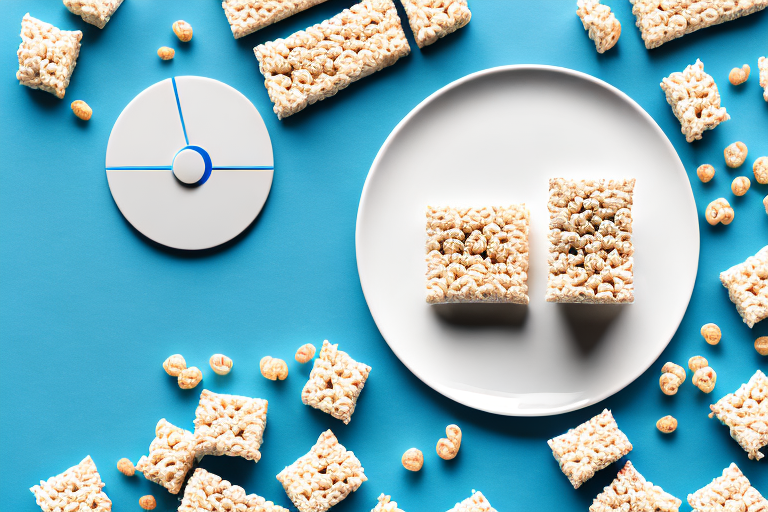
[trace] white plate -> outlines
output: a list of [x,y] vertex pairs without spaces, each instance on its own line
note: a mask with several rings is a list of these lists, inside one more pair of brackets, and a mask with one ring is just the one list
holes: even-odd
[[[699,251],[698,218],[691,188],[682,164],[667,137],[647,113],[624,93],[589,75],[567,69],[545,66],[505,66],[475,73],[446,86],[422,102],[394,129],[377,155],[364,186],[356,224],[356,251],[359,275],[365,298],[380,332],[398,358],[426,384],[451,399],[477,409],[505,415],[530,416],[558,414],[591,405],[625,388],[657,359],[674,334],[687,308],[696,276]],[[546,304],[548,210],[548,178],[559,176],[573,178],[637,178],[633,207],[635,256],[635,303],[627,305]],[[530,240],[529,305],[480,304],[428,306],[425,301],[425,209],[427,205],[505,205],[524,201],[531,210]]]

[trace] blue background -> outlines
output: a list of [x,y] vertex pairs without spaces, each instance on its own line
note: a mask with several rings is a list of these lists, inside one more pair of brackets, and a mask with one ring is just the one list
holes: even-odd
[[[768,493],[768,462],[752,462],[716,420],[707,419],[708,405],[768,364],[753,348],[754,337],[768,334],[768,321],[751,330],[742,324],[717,274],[768,244],[768,219],[761,203],[768,186],[754,183],[744,198],[734,198],[729,189],[733,176],[748,175],[755,157],[768,154],[768,108],[758,85],[757,58],[768,53],[768,12],[692,34],[650,52],[644,48],[627,0],[609,2],[624,28],[616,48],[598,56],[575,14],[575,2],[471,0],[472,22],[465,28],[421,52],[405,26],[413,54],[391,67],[280,123],[273,113],[251,47],[317,23],[353,4],[353,0],[332,0],[240,40],[233,39],[219,1],[126,1],[103,31],[82,22],[56,1],[0,1],[0,248],[0,491],[5,509],[23,512],[38,510],[29,487],[79,462],[88,453],[94,458],[116,511],[136,510],[139,496],[154,493],[162,511],[176,509],[178,499],[141,477],[125,478],[114,467],[121,456],[136,461],[147,450],[160,417],[190,430],[200,389],[262,397],[271,403],[260,463],[229,457],[205,457],[202,466],[283,506],[291,504],[274,476],[308,449],[327,427],[362,460],[369,481],[335,509],[339,512],[370,510],[381,492],[390,493],[405,511],[445,510],[479,488],[498,510],[584,511],[621,466],[614,464],[574,491],[554,460],[545,441],[610,406],[635,448],[629,457],[644,477],[682,499],[707,483],[734,460],[764,495]],[[680,328],[660,360],[627,389],[597,405],[565,415],[542,418],[505,418],[475,411],[444,399],[409,373],[384,343],[367,309],[356,272],[354,228],[360,194],[370,165],[389,132],[420,101],[449,82],[483,68],[518,63],[562,65],[595,75],[626,92],[653,116],[674,144],[688,172],[702,221],[699,271],[693,296]],[[242,91],[261,112],[273,141],[276,172],[272,192],[260,217],[243,235],[221,248],[195,253],[177,252],[152,243],[131,228],[113,203],[105,178],[104,157],[110,129],[124,106],[144,88],[172,75],[212,76]],[[311,367],[293,362],[295,348],[309,341],[317,346],[327,338],[373,368],[350,426],[301,404],[300,392]],[[65,100],[18,85],[15,76],[21,17],[27,12],[61,28],[83,30],[83,47]],[[716,79],[731,119],[693,144],[686,143],[658,85],[661,79],[698,59]],[[695,353],[706,356],[719,375],[715,392],[706,396],[687,382],[676,396],[666,398],[658,389],[659,367],[668,360],[683,364]],[[184,392],[161,369],[162,360],[177,351],[204,371],[203,386]],[[456,422],[465,432],[460,455],[448,463],[436,457],[434,446],[447,424]],[[707,203],[720,196],[728,198],[737,213],[732,225],[711,227],[702,219]],[[258,359],[267,354],[288,360],[291,374],[285,382],[271,382],[259,376]],[[738,139],[748,144],[750,157],[741,169],[725,168],[722,148]],[[414,445],[425,452],[425,469],[415,475],[402,469],[400,455]],[[206,361],[216,351],[230,355],[236,364],[229,377],[214,376]],[[713,321],[723,329],[723,340],[716,348],[704,344],[698,328]],[[735,88],[726,81],[729,70],[746,62],[754,69],[748,83]],[[195,30],[191,44],[179,43],[170,29],[176,19],[188,20]],[[88,124],[75,119],[68,104],[77,98],[88,101],[95,113]],[[664,414],[675,415],[681,423],[675,434],[663,437],[653,425]],[[716,166],[717,176],[706,186],[696,179],[695,168],[706,161]],[[177,48],[175,60],[162,63],[155,53],[163,44]],[[665,247],[671,264],[677,264],[674,247]],[[676,229],[674,217],[658,229]]]

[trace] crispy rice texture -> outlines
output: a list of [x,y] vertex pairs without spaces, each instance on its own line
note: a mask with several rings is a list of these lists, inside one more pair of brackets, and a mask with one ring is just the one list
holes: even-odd
[[373,508],[371,512],[405,512],[398,508],[397,502],[391,500],[391,496],[382,493],[379,497],[377,505]]
[[473,490],[472,495],[456,505],[447,512],[497,512],[491,505],[481,492]]
[[692,494],[688,494],[688,502],[695,512],[729,512],[733,511],[748,512],[765,512],[768,508],[768,501],[751,485],[749,480],[744,476],[734,462],[724,470],[722,476],[714,479],[711,483]]
[[749,454],[749,458],[759,460],[765,456],[759,450],[768,444],[768,379],[762,371],[757,370],[747,383],[742,385],[736,392],[728,394],[719,400],[716,404],[710,405],[711,412],[710,417],[715,416],[725,425],[729,427],[731,437]]
[[647,511],[660,512],[678,512],[682,501],[649,482],[634,468],[631,462],[627,461],[624,468],[620,470],[616,478],[594,500],[589,509],[590,512],[643,512]]
[[327,0],[223,0],[222,6],[232,31],[234,38],[238,39],[323,2]]
[[64,4],[69,11],[81,17],[84,21],[97,27],[103,29],[112,16],[124,0],[63,0]]
[[185,488],[183,498],[177,512],[220,512],[224,511],[239,512],[288,512],[288,509],[273,503],[256,494],[246,494],[243,488],[232,484],[218,476],[201,468],[197,468],[189,480]]
[[30,489],[43,512],[107,512],[111,511],[112,502],[102,490],[104,484],[91,457],[89,455],[77,465],[70,468],[58,475],[41,482]]
[[193,466],[195,462],[195,442],[194,435],[190,432],[175,426],[161,418],[156,427],[156,438],[150,443],[149,456],[142,456],[136,465],[136,470],[141,471],[146,479],[163,486],[172,494],[178,494],[188,472]]
[[721,282],[727,289],[731,300],[745,323],[751,328],[757,323],[768,317],[768,246],[765,246],[755,255],[748,258],[745,262],[736,265],[721,273],[720,278]]
[[577,5],[578,6],[577,13],[582,22],[584,29],[588,31],[589,38],[594,41],[596,47],[596,51],[601,54],[613,47],[617,42],[621,33],[621,25],[611,10],[609,6],[601,4],[599,0],[578,0]]
[[406,12],[410,26],[417,44],[421,48],[434,43],[443,37],[467,25],[472,17],[466,0],[401,0]]

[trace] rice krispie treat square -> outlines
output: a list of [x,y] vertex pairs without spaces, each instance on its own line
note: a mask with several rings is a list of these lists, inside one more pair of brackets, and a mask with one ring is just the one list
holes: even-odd
[[715,416],[725,425],[729,427],[731,437],[749,454],[749,458],[759,460],[765,456],[758,450],[768,445],[768,378],[762,371],[757,370],[747,383],[742,385],[735,393],[728,394],[719,400],[716,404],[710,405],[711,412],[709,418]]
[[610,411],[606,408],[603,412],[564,434],[549,440],[548,443],[561,469],[574,487],[578,488],[598,471],[617,461],[632,450],[632,446],[627,437],[619,428]]
[[288,509],[273,503],[256,494],[246,494],[243,488],[232,484],[218,476],[201,468],[197,468],[188,481],[179,507],[177,512],[211,512],[228,511],[259,512],[288,512]]
[[319,438],[317,442],[308,453],[280,472],[276,477],[283,486],[289,498],[300,512],[323,512],[342,501],[352,492],[356,491],[367,478],[360,462],[353,453],[340,444],[331,430],[326,430]]
[[481,492],[473,490],[472,495],[456,505],[447,512],[497,512],[491,505]]
[[736,265],[720,273],[721,284],[728,289],[730,299],[735,305],[738,312],[746,324],[751,328],[757,323],[768,317],[768,246],[765,246],[755,255],[748,258],[745,262]]
[[34,486],[29,490],[35,495],[36,501],[41,508],[43,512],[107,512],[111,511],[112,502],[102,490],[105,484],[101,480],[95,464],[89,455],[77,465],[72,467],[62,473]]
[[422,48],[434,43],[439,39],[467,25],[471,18],[471,13],[468,7],[467,0],[401,0],[406,12],[411,29],[418,47]]
[[378,498],[378,504],[373,508],[371,512],[405,512],[397,507],[397,502],[391,500],[391,496],[382,493]]
[[529,250],[528,238],[529,226],[529,212],[525,204],[504,207],[458,208],[428,206],[426,213],[426,264],[426,299],[429,304],[480,302],[500,302],[529,304],[527,281]]
[[60,99],[64,97],[79,54],[82,31],[63,31],[49,24],[32,17],[27,12],[22,21],[21,37],[22,41],[17,52],[19,67],[16,76],[20,83],[33,89],[39,89],[52,93]]
[[348,424],[355,409],[357,400],[371,371],[371,367],[352,359],[346,352],[338,350],[338,344],[330,344],[328,340],[324,340],[319,356],[315,360],[309,378],[302,391],[302,402],[306,405],[316,408]]
[[327,0],[223,0],[222,5],[235,39],[241,38],[302,11],[326,1]]
[[64,4],[68,10],[74,14],[78,15],[86,22],[96,26],[102,30],[123,1],[124,0],[63,0]]
[[149,456],[142,456],[136,465],[136,470],[143,473],[145,478],[164,487],[172,494],[178,494],[188,472],[193,466],[195,462],[195,442],[194,435],[190,432],[175,426],[161,418],[156,427],[156,438],[150,443]]
[[728,512],[732,511],[751,512],[763,512],[768,510],[768,501],[753,487],[748,479],[744,476],[735,463],[731,463],[729,467],[724,470],[722,476],[714,479],[711,483],[692,494],[688,495],[687,500],[694,512]]
[[764,89],[763,96],[764,100],[768,103],[768,58],[764,56],[760,56],[758,60],[759,78],[759,85]]
[[562,178],[549,179],[549,198],[548,209],[550,213],[548,276],[546,300],[550,302],[603,303],[632,303],[634,298],[632,225],[632,212],[635,179],[609,180],[570,180]]
[[205,455],[218,455],[239,456],[258,462],[261,456],[259,449],[263,439],[263,433],[266,425],[268,402],[262,399],[214,393],[208,390],[203,390],[195,414],[194,426],[195,454],[198,459]]
[[624,467],[610,485],[605,487],[603,492],[596,497],[588,512],[602,512],[625,511],[630,512],[653,511],[678,512],[682,501],[649,482],[634,468],[631,462],[627,461]]
[[674,114],[681,124],[681,131],[686,137],[688,143],[701,139],[704,131],[713,129],[721,123],[731,119],[725,108],[721,106],[721,100],[717,86],[712,76],[704,72],[704,65],[698,58],[695,64],[687,66],[683,72],[675,72],[663,79],[660,85],[666,96],[667,101],[672,108]]
[[588,31],[589,38],[594,41],[598,53],[603,53],[613,47],[619,39],[621,32],[621,25],[611,10],[609,6],[601,4],[599,0],[578,0],[577,3],[578,8],[577,13],[582,22],[584,29]]

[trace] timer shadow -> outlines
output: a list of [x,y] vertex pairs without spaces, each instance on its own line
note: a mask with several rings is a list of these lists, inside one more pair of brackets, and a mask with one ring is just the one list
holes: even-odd
[[500,326],[518,329],[523,328],[528,316],[528,309],[527,305],[507,303],[491,303],[487,304],[479,303],[452,303],[450,304],[435,304],[431,309],[441,320],[456,327],[465,328],[496,327]]
[[583,356],[587,356],[597,348],[611,324],[624,312],[627,304],[593,304],[559,303],[557,310],[563,316],[569,326],[572,338],[580,352]]

